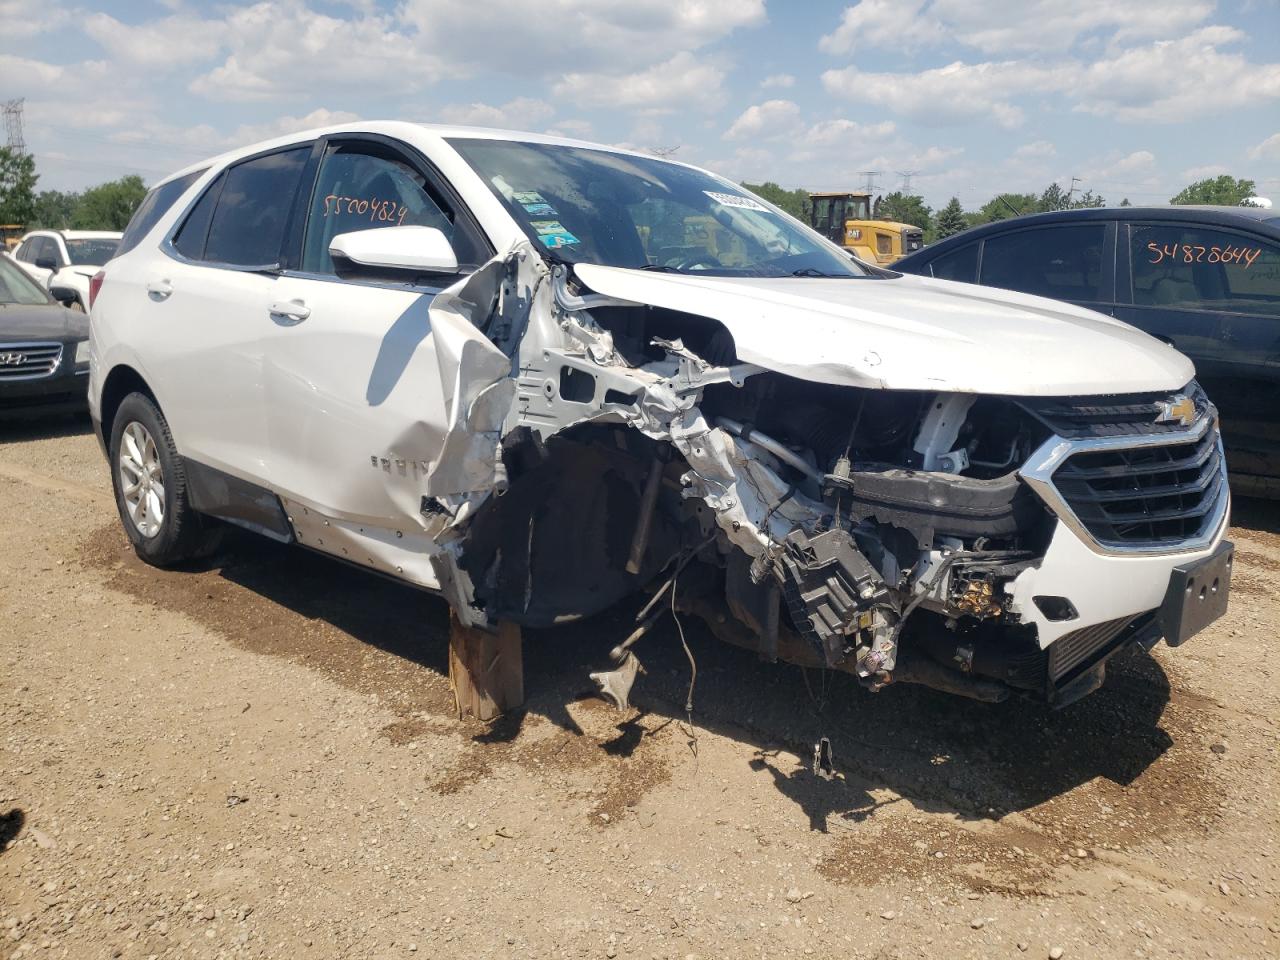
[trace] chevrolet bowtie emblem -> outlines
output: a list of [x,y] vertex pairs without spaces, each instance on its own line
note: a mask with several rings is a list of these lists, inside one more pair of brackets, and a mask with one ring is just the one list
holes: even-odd
[[0,366],[16,366],[22,364],[26,359],[26,355],[18,352],[4,352],[0,354]]
[[1176,422],[1184,426],[1190,426],[1196,419],[1196,410],[1194,402],[1189,396],[1179,394],[1170,399],[1159,403],[1160,410],[1155,422],[1160,423]]

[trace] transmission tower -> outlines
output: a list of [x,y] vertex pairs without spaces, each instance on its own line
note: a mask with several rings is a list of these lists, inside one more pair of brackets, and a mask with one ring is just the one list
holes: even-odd
[[24,97],[4,102],[3,109],[7,142],[7,146],[18,153],[26,153],[23,125]]
[[866,178],[864,185],[865,192],[869,193],[874,193],[876,189],[875,179],[880,176],[881,171],[859,171],[858,175]]
[[898,175],[902,177],[902,183],[901,190],[904,194],[911,195],[911,181],[913,177],[919,173],[919,171],[898,171]]

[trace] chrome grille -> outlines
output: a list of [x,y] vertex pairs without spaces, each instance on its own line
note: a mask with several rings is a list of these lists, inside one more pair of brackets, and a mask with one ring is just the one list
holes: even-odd
[[1049,678],[1054,684],[1083,664],[1095,661],[1096,655],[1103,652],[1111,642],[1117,638],[1132,621],[1134,617],[1126,617],[1078,629],[1060,638],[1049,646]]
[[1053,474],[1053,483],[1081,523],[1098,541],[1113,544],[1176,545],[1201,536],[1220,498],[1225,495],[1225,474],[1217,431],[1209,428],[1200,437],[1165,444],[1074,453]]
[[0,381],[34,380],[50,376],[55,372],[60,363],[63,347],[61,343],[0,343]]

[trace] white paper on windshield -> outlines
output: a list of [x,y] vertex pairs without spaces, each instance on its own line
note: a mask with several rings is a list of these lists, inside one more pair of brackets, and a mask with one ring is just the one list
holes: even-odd
[[724,206],[753,210],[764,212],[769,212],[767,208],[755,200],[748,197],[733,194],[709,191],[702,191],[712,200]]

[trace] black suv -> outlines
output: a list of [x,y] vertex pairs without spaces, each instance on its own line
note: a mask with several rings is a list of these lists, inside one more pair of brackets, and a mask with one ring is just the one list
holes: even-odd
[[1280,497],[1280,210],[1239,207],[1172,206],[1080,209],[1020,217],[976,227],[931,246],[896,263],[893,269],[925,276],[982,284],[1068,301],[1116,317],[1174,345],[1196,363],[1197,378],[1220,410],[1233,487],[1243,494]]

